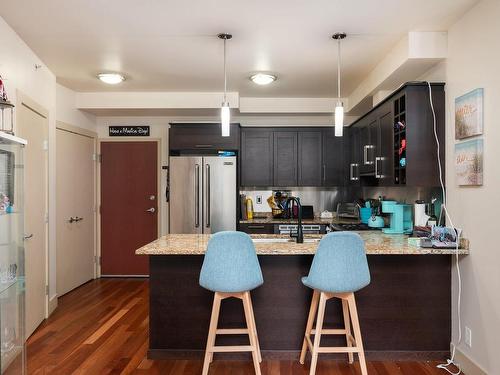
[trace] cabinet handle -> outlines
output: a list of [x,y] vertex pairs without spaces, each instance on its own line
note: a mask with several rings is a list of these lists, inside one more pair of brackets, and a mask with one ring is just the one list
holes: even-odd
[[323,164],[323,181],[326,181],[326,164]]
[[354,176],[354,167],[359,167],[359,164],[357,163],[351,163],[350,166],[350,180],[353,181],[358,181],[359,179],[359,177]]
[[246,228],[251,229],[263,229],[266,227],[263,225],[248,225],[248,227]]
[[372,161],[368,160],[368,151],[369,149],[373,149],[376,147],[373,145],[364,145],[363,148],[363,161],[365,165],[372,165],[375,163]]
[[381,157],[376,157],[375,160],[375,178],[379,179],[383,177],[381,176],[383,175],[379,174],[378,167],[378,162],[382,160]]
[[211,148],[214,146],[210,144],[196,144],[195,147],[198,148]]

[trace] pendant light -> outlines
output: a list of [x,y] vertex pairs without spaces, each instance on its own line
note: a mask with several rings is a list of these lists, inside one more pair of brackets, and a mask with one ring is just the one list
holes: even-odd
[[338,47],[338,57],[337,76],[338,74],[337,81],[337,101],[334,114],[335,124],[335,136],[339,137],[343,136],[344,109],[343,104],[341,100],[341,92],[340,94],[341,86],[341,40],[346,38],[346,33],[336,33],[331,37],[337,41]]
[[222,137],[226,137],[230,136],[230,109],[229,104],[227,100],[227,84],[226,61],[226,41],[232,38],[232,34],[222,33],[218,34],[218,38],[223,40],[224,46],[224,94],[223,101],[221,107],[221,127]]

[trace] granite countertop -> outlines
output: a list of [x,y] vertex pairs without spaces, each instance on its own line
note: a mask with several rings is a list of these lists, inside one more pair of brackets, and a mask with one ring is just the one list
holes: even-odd
[[[455,254],[457,250],[449,249],[435,249],[419,248],[408,244],[407,239],[408,235],[391,235],[385,234],[379,231],[359,231],[358,234],[362,237],[365,242],[366,253],[370,255],[418,255],[433,254],[437,255],[450,254]],[[204,255],[210,235],[208,234],[169,234],[158,239],[136,250],[136,255]],[[257,254],[262,255],[306,255],[315,253],[321,235],[304,235],[305,242],[301,244],[293,242],[266,242],[265,239],[286,239],[290,237],[286,235],[252,234],[252,238],[263,242],[254,242]],[[468,249],[461,249],[458,254],[469,254]]]

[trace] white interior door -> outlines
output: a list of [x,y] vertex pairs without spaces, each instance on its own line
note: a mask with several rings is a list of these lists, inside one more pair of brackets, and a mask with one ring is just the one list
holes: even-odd
[[95,162],[93,158],[95,150],[95,139],[87,136],[78,134],[62,129],[56,129],[56,159],[57,181],[56,185],[57,227],[57,294],[60,296],[94,278],[95,230]]
[[29,337],[44,319],[45,315],[47,298],[46,294],[47,242],[47,185],[48,181],[47,176],[48,165],[47,160],[48,123],[47,112],[34,104],[22,101],[17,110],[17,135],[27,140],[28,144],[25,150],[25,174],[25,233],[27,238],[25,242],[26,302],[26,337]]

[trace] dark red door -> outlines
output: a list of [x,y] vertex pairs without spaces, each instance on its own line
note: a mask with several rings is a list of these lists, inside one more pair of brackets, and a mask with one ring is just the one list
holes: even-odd
[[157,142],[101,142],[101,149],[101,275],[149,275],[148,257],[135,255],[136,249],[158,238],[158,209],[157,174],[158,146]]

